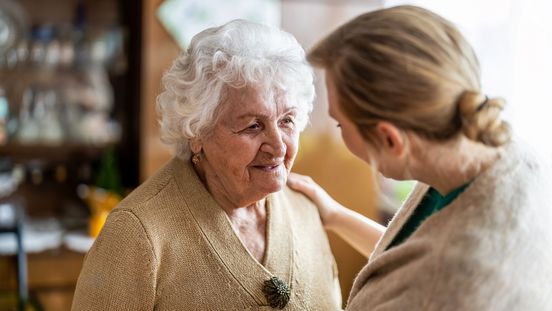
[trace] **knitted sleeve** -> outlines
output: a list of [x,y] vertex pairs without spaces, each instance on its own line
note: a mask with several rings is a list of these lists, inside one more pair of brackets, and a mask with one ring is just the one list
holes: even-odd
[[150,241],[140,221],[130,210],[115,210],[109,216],[101,233],[86,256],[78,281],[73,301],[72,310],[153,310],[155,301],[155,274],[156,261]]

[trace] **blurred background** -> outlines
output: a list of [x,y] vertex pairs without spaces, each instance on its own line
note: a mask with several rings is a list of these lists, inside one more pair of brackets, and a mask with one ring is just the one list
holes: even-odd
[[[27,310],[69,310],[76,281],[85,255],[111,209],[126,195],[172,157],[172,152],[160,142],[155,110],[155,98],[161,89],[160,77],[197,31],[238,17],[275,25],[295,35],[306,50],[337,26],[362,12],[405,3],[415,4],[434,10],[456,23],[475,47],[482,66],[484,91],[489,95],[505,97],[509,104],[506,114],[516,133],[545,153],[552,154],[552,124],[549,120],[551,109],[552,36],[551,3],[545,0],[461,0],[438,1],[327,0],[0,0],[0,310],[17,310],[23,300]],[[400,205],[412,187],[412,182],[396,182],[375,174],[346,150],[333,121],[328,118],[323,77],[317,72],[317,96],[310,126],[302,135],[300,152],[294,168],[297,172],[310,175],[341,203],[385,224]],[[356,274],[367,260],[331,233],[331,244],[338,264],[344,302]]]

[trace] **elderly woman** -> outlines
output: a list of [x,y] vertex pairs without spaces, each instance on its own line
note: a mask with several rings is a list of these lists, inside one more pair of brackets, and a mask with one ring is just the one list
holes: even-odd
[[105,226],[87,256],[78,283],[73,304],[73,310],[330,310],[340,309],[340,293],[334,260],[316,206],[302,195],[286,188],[286,181],[297,152],[299,133],[306,125],[314,94],[312,71],[305,59],[304,51],[290,34],[270,27],[237,19],[222,26],[205,30],[194,37],[188,49],[174,63],[163,79],[165,90],[157,99],[163,140],[175,146],[177,156],[125,199],[110,215]]
[[[550,166],[522,144],[511,140],[510,128],[500,115],[505,101],[482,94],[478,61],[471,47],[451,23],[432,12],[412,6],[403,6],[366,13],[340,27],[315,47],[308,59],[325,69],[330,114],[339,124],[343,139],[352,152],[384,175],[398,180],[415,179],[419,182],[406,202],[388,226],[356,280],[348,301],[347,310],[552,310],[552,218]],[[344,237],[366,254],[370,253],[383,228],[340,206],[307,177],[290,176],[290,185],[307,193],[318,204],[325,225]]]

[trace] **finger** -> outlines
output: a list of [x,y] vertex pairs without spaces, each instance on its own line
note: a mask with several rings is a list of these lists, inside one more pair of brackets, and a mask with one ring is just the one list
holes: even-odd
[[299,174],[297,173],[291,172],[290,175],[291,176],[293,181],[298,181],[298,180],[302,181],[306,183],[313,184],[313,185],[317,183],[310,177],[311,176]]
[[306,175],[298,174],[300,173],[290,172],[290,174],[289,175],[294,177],[292,178],[299,178],[306,177]]
[[288,180],[288,184],[293,185],[298,185],[296,184],[301,183],[305,184],[309,183],[308,176],[306,176],[294,173],[290,173],[287,180]]
[[297,178],[290,177],[287,181],[288,187],[289,185],[292,189],[297,190],[304,188],[304,182],[301,180]]
[[288,185],[293,185],[298,183],[301,179],[300,175],[294,173],[290,173],[288,176],[287,181]]
[[297,181],[292,179],[293,178],[288,178],[287,181],[287,185],[294,189],[297,183]]

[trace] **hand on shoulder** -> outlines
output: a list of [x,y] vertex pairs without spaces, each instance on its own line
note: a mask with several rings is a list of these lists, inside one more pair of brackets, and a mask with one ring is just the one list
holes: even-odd
[[339,212],[339,210],[345,208],[336,201],[319,185],[311,178],[311,177],[291,172],[287,181],[288,186],[294,190],[301,192],[311,200],[317,206],[322,222],[327,229],[330,228],[334,218]]

